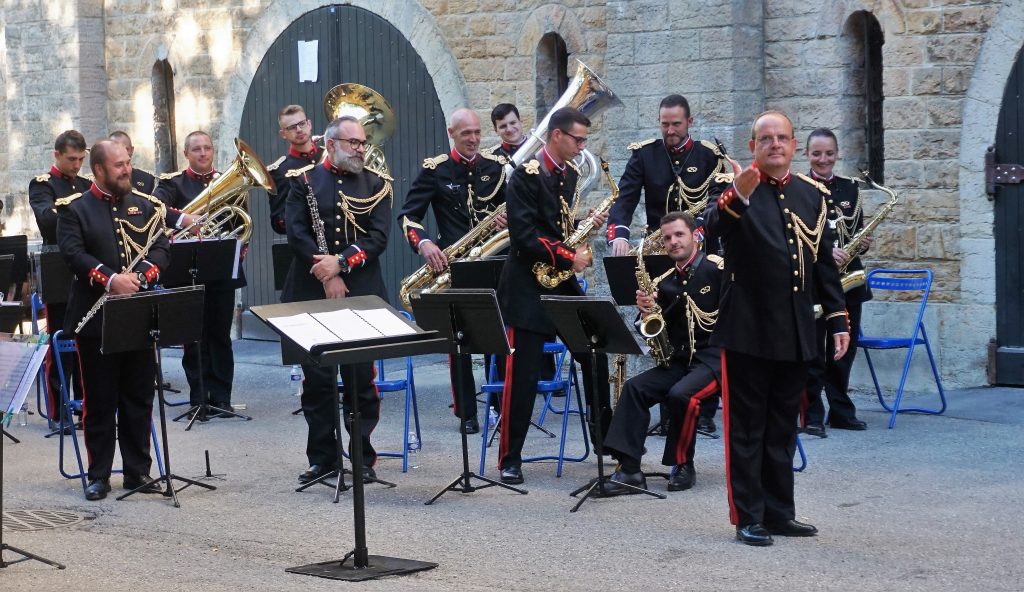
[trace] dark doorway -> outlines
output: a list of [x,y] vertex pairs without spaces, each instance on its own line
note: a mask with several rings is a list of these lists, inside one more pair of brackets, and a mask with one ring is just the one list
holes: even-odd
[[[1000,384],[1024,385],[1024,317],[1022,313],[1024,282],[1024,185],[1020,184],[996,184],[994,219],[996,278],[997,330],[996,382]],[[1024,61],[1019,51],[1006,85],[997,127],[995,150],[996,162],[1021,165],[1024,160]]]
[[[287,27],[270,47],[257,70],[247,95],[239,135],[257,151],[268,165],[285,153],[288,145],[278,136],[277,113],[287,104],[302,104],[313,123],[314,133],[320,135],[328,122],[323,111],[323,98],[329,89],[340,83],[359,83],[375,89],[389,101],[397,116],[396,133],[383,145],[394,182],[394,210],[399,209],[423,159],[447,151],[449,146],[445,121],[433,82],[423,62],[407,39],[391,23],[364,9],[348,6],[327,6],[302,15]],[[243,310],[255,305],[278,302],[279,293],[274,288],[271,249],[273,242],[286,242],[285,236],[274,234],[270,227],[268,197],[264,191],[251,191],[249,208],[255,224],[244,269],[250,285],[242,291]],[[420,257],[411,251],[399,228],[393,224],[387,251],[382,262],[391,303],[397,303],[397,292],[401,279],[420,266]],[[299,82],[298,42],[318,40],[318,76],[316,82]]]

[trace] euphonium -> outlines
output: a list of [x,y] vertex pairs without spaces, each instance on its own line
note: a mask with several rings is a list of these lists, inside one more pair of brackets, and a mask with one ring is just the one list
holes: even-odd
[[229,167],[215,179],[194,199],[181,209],[182,212],[198,217],[191,226],[175,231],[171,236],[175,239],[187,238],[191,227],[199,224],[199,235],[204,238],[236,238],[244,243],[248,241],[252,231],[252,221],[247,211],[248,190],[259,186],[271,193],[276,193],[275,183],[258,155],[242,139],[236,138],[235,143],[237,155]]
[[[639,330],[650,348],[651,355],[657,365],[665,368],[669,366],[674,350],[669,340],[666,324],[660,306],[655,302],[651,312],[643,315],[640,321]],[[639,289],[652,297],[657,293],[657,286],[647,271],[642,250],[637,250],[637,263],[635,273]]]
[[843,291],[847,292],[866,283],[866,273],[862,270],[847,272],[848,266],[859,253],[864,240],[883,220],[896,206],[899,198],[897,193],[893,190],[878,184],[864,170],[862,174],[865,181],[872,187],[889,195],[890,199],[861,230],[857,232],[843,248],[848,257],[848,261],[839,267],[840,279]]
[[[596,220],[599,216],[607,213],[619,194],[618,186],[610,174],[607,161],[601,160],[601,168],[611,189],[611,194],[596,207],[591,215],[564,241],[565,245],[575,250],[587,244],[590,237],[598,228]],[[531,268],[538,282],[545,288],[552,289],[571,277],[576,273],[572,269],[559,271],[552,265],[536,261]]]
[[364,155],[364,165],[375,171],[389,174],[389,169],[381,145],[393,134],[397,121],[394,112],[387,100],[372,88],[357,83],[342,83],[330,89],[324,99],[324,112],[329,121],[348,115],[358,119],[364,130],[368,147]]

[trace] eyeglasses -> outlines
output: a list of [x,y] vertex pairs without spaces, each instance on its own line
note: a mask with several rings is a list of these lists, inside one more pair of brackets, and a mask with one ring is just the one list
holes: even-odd
[[368,141],[351,138],[332,138],[328,140],[330,141],[347,142],[352,150],[356,150],[361,149],[366,150],[369,144]]
[[784,144],[792,140],[791,136],[785,135],[778,135],[774,136],[768,135],[757,137],[757,143],[762,146],[768,146],[774,143]]
[[290,132],[294,132],[306,127],[310,124],[310,120],[308,118],[293,124],[282,128],[283,131]]
[[578,147],[582,147],[584,145],[588,142],[588,137],[579,137],[572,134],[568,132],[563,131],[562,133],[567,136],[573,139]]

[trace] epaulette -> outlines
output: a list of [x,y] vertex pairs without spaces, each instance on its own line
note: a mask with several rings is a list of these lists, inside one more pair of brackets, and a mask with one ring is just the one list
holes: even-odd
[[725,262],[724,258],[716,254],[708,254],[704,257],[710,262],[713,263],[717,266],[719,270],[724,270]]
[[273,171],[277,169],[280,165],[286,158],[286,156],[281,156],[280,158],[266,167],[266,171]]
[[706,148],[712,151],[716,156],[720,158],[724,157],[724,156],[719,147],[714,143],[710,141],[706,140],[701,140],[700,143]]
[[159,175],[159,180],[168,180],[180,175],[184,172],[184,170],[180,170],[175,172],[163,173]]
[[368,171],[389,182],[393,182],[394,178],[387,174],[372,167],[366,166],[364,168]]
[[445,162],[450,158],[448,154],[444,153],[432,158],[428,158],[423,161],[423,168],[432,170],[437,168],[437,166]]
[[486,151],[480,151],[479,154],[484,158],[497,162],[502,165],[508,164],[507,158],[502,155],[496,155],[490,152]]
[[314,164],[310,164],[304,167],[290,170],[286,172],[286,178],[297,177],[308,171],[318,165]]
[[676,271],[676,268],[673,266],[662,274],[651,281],[656,286],[674,272]]
[[80,175],[82,178],[93,183],[94,179],[93,175],[89,174],[84,174],[86,175]]
[[652,143],[656,141],[656,138],[652,138],[646,140],[630,143],[627,147],[628,150],[634,151],[644,146]]
[[524,169],[527,174],[535,175],[539,174],[540,164],[539,160],[532,159],[524,164]]
[[715,173],[713,181],[716,183],[732,183],[734,180],[734,173]]
[[47,182],[50,178],[51,175],[48,173],[46,173],[35,177],[34,179],[36,182],[43,183]]
[[132,189],[132,193],[138,196],[148,200],[159,208],[166,207],[166,204],[156,197],[152,195],[144,193],[138,190]]
[[492,154],[498,150],[498,149],[502,147],[500,143],[493,146],[485,148],[480,150],[481,153],[485,153],[484,152]]
[[571,160],[567,160],[565,164],[569,167],[578,175],[580,175],[581,171],[580,170]]
[[68,205],[83,195],[82,193],[75,193],[75,194],[55,200],[54,205],[56,207],[60,207]]
[[817,181],[808,176],[801,173],[797,173],[796,176],[801,179],[815,187],[821,192],[826,195],[831,195],[831,193],[828,189],[824,184]]

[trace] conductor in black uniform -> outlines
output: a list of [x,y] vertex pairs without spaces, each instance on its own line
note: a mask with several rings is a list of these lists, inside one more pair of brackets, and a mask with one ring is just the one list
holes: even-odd
[[[450,265],[443,251],[461,238],[505,202],[506,158],[480,151],[481,130],[479,117],[470,109],[462,108],[452,114],[448,130],[453,146],[450,151],[424,160],[421,171],[407,194],[405,203],[397,215],[406,238],[413,250],[419,253],[434,272],[440,272]],[[479,429],[476,406],[476,390],[470,354],[450,357],[454,412],[461,421],[460,428],[468,434],[477,433]],[[432,208],[438,231],[435,239],[429,236],[423,224],[428,210]],[[462,384],[456,382],[456,363],[462,366]],[[506,215],[499,215],[496,222],[498,228],[506,227]]]
[[[561,108],[552,113],[549,119],[547,142],[533,157],[516,168],[510,179],[507,192],[511,249],[498,286],[499,304],[508,327],[509,341],[513,351],[507,362],[502,406],[499,464],[502,482],[512,484],[523,483],[522,452],[537,394],[536,390],[546,337],[555,333],[555,326],[543,309],[540,298],[544,295],[581,295],[581,288],[573,276],[551,289],[541,287],[531,269],[535,263],[545,263],[560,271],[580,272],[593,263],[589,246],[576,250],[563,242],[578,224],[574,214],[579,172],[571,162],[582,150],[588,139],[589,119],[574,108]],[[581,366],[586,392],[598,387],[601,411],[594,414],[603,422],[609,417],[607,356],[599,355],[597,385],[591,383],[591,363],[588,355],[576,359]],[[596,216],[596,226],[604,225],[606,215]]]
[[664,402],[668,415],[668,428],[662,460],[663,465],[672,467],[668,487],[669,492],[691,489],[695,481],[694,454],[697,415],[701,402],[719,391],[721,376],[721,350],[708,342],[717,317],[723,265],[722,258],[701,252],[694,235],[698,226],[690,212],[669,212],[661,221],[662,245],[676,265],[659,278],[652,278],[657,284],[656,296],[637,290],[637,303],[642,316],[650,313],[655,300],[660,307],[673,351],[668,367],[656,366],[626,381],[616,408],[604,445],[621,464],[606,489],[612,496],[631,492],[615,482],[647,488],[641,468],[641,459],[650,422],[650,407]]
[[490,118],[494,131],[499,135],[500,143],[487,149],[487,151],[498,156],[503,156],[511,164],[513,156],[526,141],[524,133],[524,125],[520,118],[519,109],[512,103],[500,103],[491,110]]
[[[157,184],[157,180],[154,175],[138,167],[132,161],[132,171],[131,182],[133,190],[149,195],[153,194]],[[126,149],[130,159],[134,158],[134,147],[131,138],[126,132],[118,130],[113,132],[109,135],[109,139],[119,143]]]
[[286,176],[289,171],[306,167],[311,164],[317,164],[323,157],[322,150],[313,142],[312,124],[301,105],[287,105],[278,113],[279,136],[288,143],[288,152],[266,167],[275,184],[278,192],[270,197],[271,227],[274,232],[282,235],[286,234],[285,204],[293,178]]
[[850,339],[837,268],[831,256],[832,235],[827,223],[821,185],[804,175],[791,173],[790,166],[796,146],[791,120],[779,111],[767,111],[754,120],[749,146],[755,162],[741,172],[739,164],[732,161],[736,181],[720,197],[711,219],[725,246],[725,279],[718,319],[710,343],[723,349],[723,396],[727,445],[726,466],[731,518],[738,539],[749,545],[772,545],[772,536],[813,536],[818,529],[795,520],[792,461],[796,446],[797,419],[801,396],[806,384],[808,363],[817,355],[819,347],[815,337],[814,292],[818,295],[838,358],[845,353]]
[[[236,279],[214,280],[205,283],[203,322],[203,333],[200,343],[185,344],[182,364],[190,389],[190,404],[201,405],[204,401],[204,388],[212,407],[230,411],[234,368],[232,342],[230,333],[235,309],[235,290],[247,285],[243,271],[240,265]],[[192,201],[219,175],[213,164],[213,147],[211,137],[203,131],[194,131],[186,136],[184,154],[189,164],[185,170],[162,175],[155,194],[168,207],[167,226],[177,228],[196,228],[193,224],[195,217],[178,211]],[[208,417],[216,417],[221,414],[213,409]]]
[[[393,192],[390,177],[365,167],[363,160],[367,146],[365,133],[358,120],[349,115],[331,121],[325,132],[327,159],[322,163],[291,171],[293,182],[286,202],[287,236],[294,258],[282,295],[282,302],[290,302],[372,295],[387,299],[380,259],[385,250],[390,229]],[[299,475],[299,483],[307,483],[334,469],[337,463],[332,384],[338,377],[338,369],[303,364],[304,380],[301,401],[304,416],[308,425],[307,453],[309,469]],[[352,459],[362,466],[366,477],[375,477],[376,452],[370,443],[370,435],[379,420],[380,400],[375,384],[373,362],[356,364],[357,384],[345,387],[344,406],[350,410],[349,397],[357,396],[361,418],[363,459]],[[322,237],[313,221],[309,201],[310,191],[314,196],[318,217],[323,223]]]
[[[126,150],[116,142],[102,140],[92,147],[89,161],[96,180],[86,192],[58,200],[59,219],[57,231],[60,249],[75,275],[69,299],[65,331],[73,333],[90,308],[103,294],[124,295],[147,289],[159,281],[160,273],[169,265],[169,246],[164,230],[164,207],[156,198],[132,191],[130,160]],[[149,447],[156,367],[152,353],[149,349],[105,355],[100,352],[104,308],[100,310],[75,334],[85,389],[83,428],[89,460],[86,500],[100,500],[110,491],[110,477],[116,440],[119,444],[124,468],[123,488],[133,490],[148,481],[152,462]],[[129,265],[151,240],[155,239],[140,262],[129,270]],[[159,484],[153,482],[144,492],[160,492]]]
[[[29,199],[44,247],[56,248],[58,215],[55,205],[56,200],[87,191],[91,182],[79,174],[87,155],[87,145],[84,136],[76,130],[67,130],[57,137],[54,144],[54,163],[48,173],[37,176],[29,184]],[[57,418],[60,399],[60,383],[52,348],[47,354],[45,362],[47,385],[49,418]],[[67,303],[46,303],[44,310],[48,331],[51,335],[64,326]],[[76,355],[62,354],[61,361],[68,377],[73,377],[75,399],[82,400],[82,390]]]

